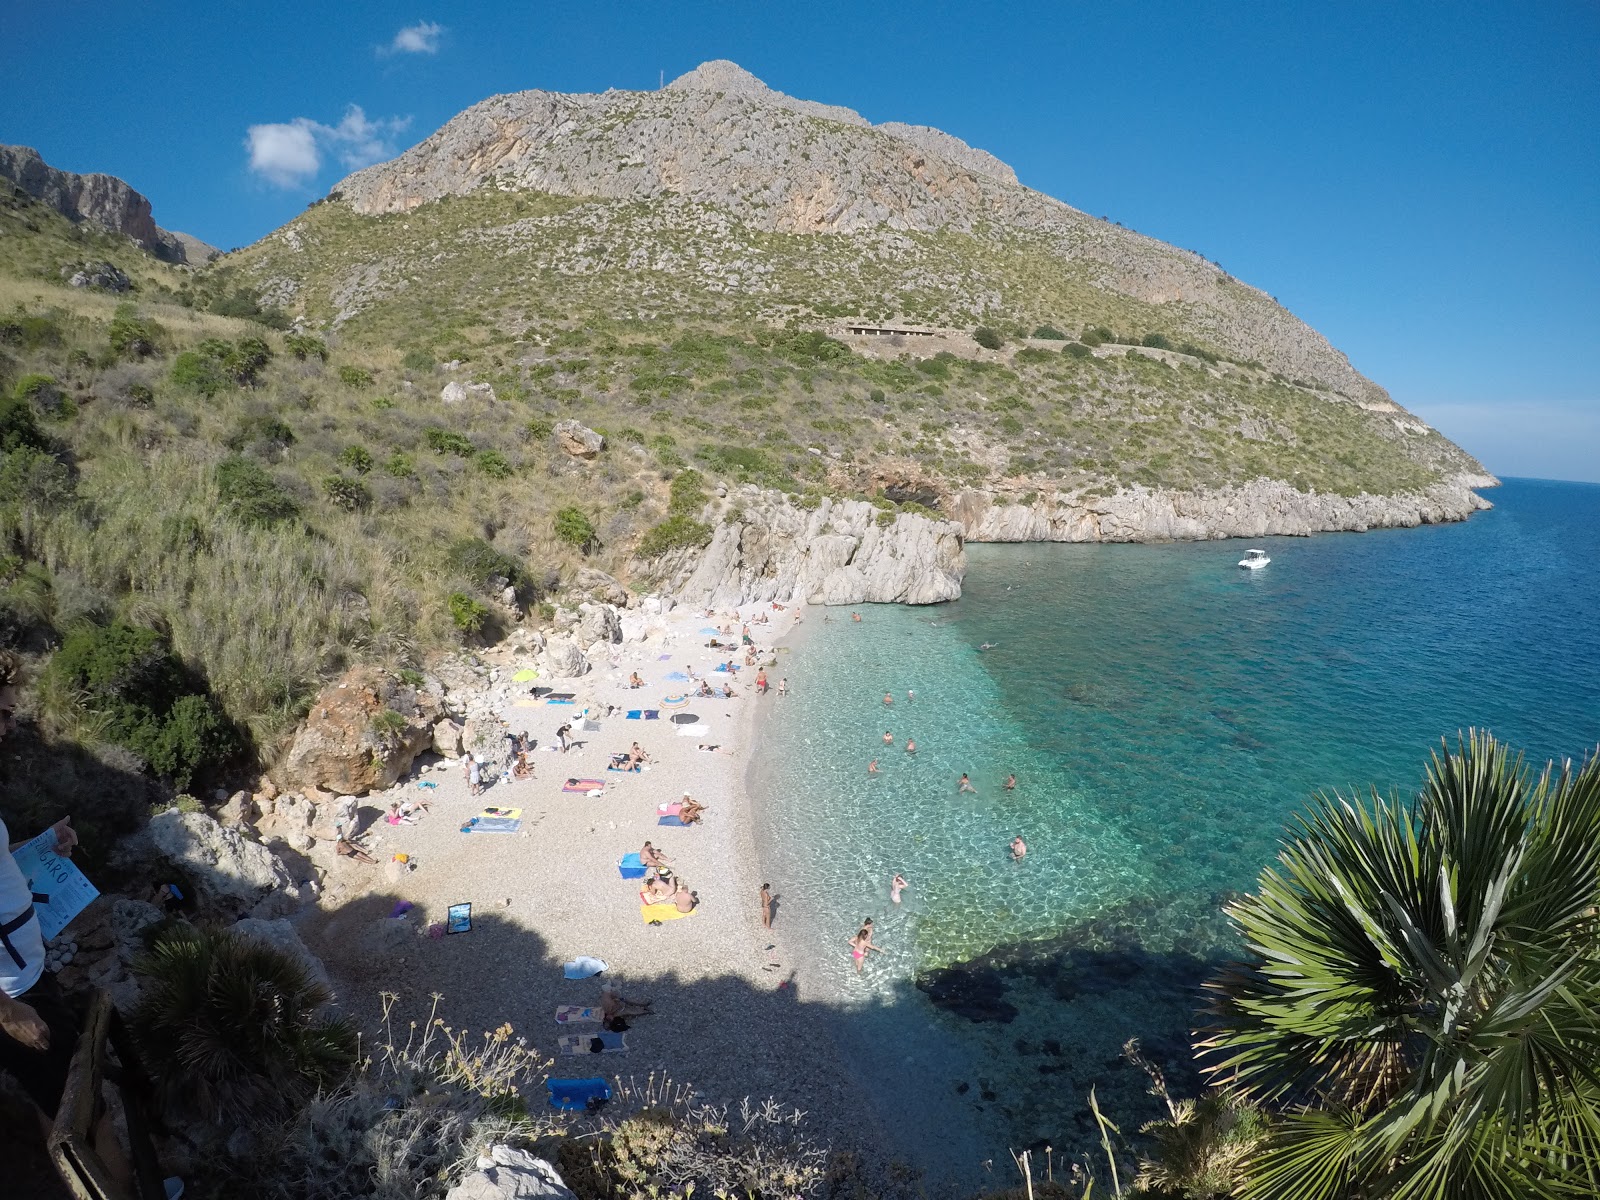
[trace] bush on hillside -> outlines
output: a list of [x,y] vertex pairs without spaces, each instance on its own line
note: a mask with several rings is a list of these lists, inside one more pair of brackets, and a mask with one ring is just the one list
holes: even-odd
[[299,515],[299,507],[296,501],[271,475],[262,465],[254,460],[235,454],[222,462],[217,469],[217,486],[225,511],[247,526],[267,529],[296,520]]
[[13,394],[16,399],[29,404],[43,415],[59,418],[71,416],[77,409],[51,375],[40,373],[29,373],[21,377],[16,383]]
[[498,450],[487,449],[477,453],[472,460],[475,467],[483,474],[494,479],[507,479],[515,473],[511,464]]
[[228,380],[217,361],[211,357],[196,351],[185,351],[176,357],[169,372],[172,382],[181,388],[195,392],[208,398],[214,397],[227,386]]
[[374,465],[374,460],[371,454],[364,446],[354,445],[346,448],[339,455],[337,461],[342,466],[348,467],[358,474],[363,475],[370,473]]
[[566,506],[556,512],[554,519],[554,532],[561,541],[578,548],[586,554],[598,543],[595,530],[588,516],[581,510],[573,506]]
[[991,350],[998,350],[1004,345],[1004,339],[1000,333],[992,328],[985,326],[981,326],[974,330],[973,339],[980,347]]
[[364,511],[371,507],[373,497],[370,488],[358,479],[351,479],[339,474],[331,474],[323,478],[322,487],[324,493],[332,504],[347,512]]
[[233,431],[225,440],[224,444],[230,449],[237,452],[250,448],[259,453],[274,455],[297,442],[293,430],[279,417],[269,414],[256,414],[240,418],[235,424]]
[[288,334],[284,339],[285,347],[293,357],[300,361],[306,361],[312,358],[325,362],[328,356],[328,347],[322,339],[308,334]]
[[52,316],[30,315],[17,314],[0,320],[0,343],[11,345],[30,351],[61,346],[65,339],[59,320]]
[[46,669],[40,683],[41,698],[53,722],[63,727],[82,726],[99,739],[125,748],[139,756],[155,774],[170,778],[176,788],[185,789],[197,778],[210,778],[235,759],[244,747],[240,734],[214,703],[201,680],[197,679],[171,651],[164,637],[154,630],[117,623],[105,626],[83,625],[68,635]]
[[8,453],[23,448],[44,451],[50,448],[49,440],[39,427],[37,417],[28,397],[17,394],[10,397],[0,398],[0,450]]
[[1049,325],[1041,325],[1034,329],[1032,336],[1036,339],[1053,340],[1066,340],[1067,335],[1059,330]]
[[711,541],[714,532],[710,525],[681,513],[673,515],[647,532],[638,545],[637,553],[640,558],[657,558],[673,549],[703,547]]
[[434,453],[441,455],[453,455],[464,458],[470,457],[475,451],[472,442],[466,436],[435,426],[430,426],[424,432],[425,442]]
[[488,609],[482,602],[462,592],[452,592],[448,598],[448,607],[455,627],[464,634],[473,635],[481,631],[488,617]]
[[384,464],[384,469],[386,473],[396,478],[405,479],[414,477],[416,470],[415,461],[412,456],[403,452],[395,451]]
[[1090,347],[1082,342],[1071,341],[1066,343],[1062,348],[1062,354],[1073,358],[1084,359],[1093,357]]
[[356,1060],[356,1039],[344,1020],[320,1015],[317,1010],[331,998],[326,988],[314,981],[300,963],[275,947],[238,935],[179,927],[168,931],[135,965],[143,993],[129,1023],[170,1111],[230,1122],[288,1114],[321,1089],[342,1080]]
[[51,453],[41,450],[24,448],[5,454],[0,460],[0,505],[20,505],[43,511],[53,511],[65,506],[76,495],[76,471]]
[[499,586],[493,582],[499,578],[514,586],[523,580],[523,566],[518,560],[498,550],[483,539],[474,537],[457,540],[449,548],[446,559],[448,567],[476,586],[482,587]]
[[345,365],[338,368],[337,373],[339,380],[347,386],[354,388],[366,388],[372,386],[375,378],[370,371],[353,365]]
[[1148,332],[1143,337],[1140,344],[1146,347],[1161,349],[1173,349],[1172,343],[1164,334],[1157,332]]
[[162,336],[162,329],[153,321],[139,318],[135,304],[124,302],[118,306],[108,332],[109,347],[120,358],[134,360],[149,357],[156,353]]
[[416,372],[424,372],[433,370],[436,365],[433,355],[427,351],[420,348],[414,348],[407,351],[402,359],[402,365],[406,370]]

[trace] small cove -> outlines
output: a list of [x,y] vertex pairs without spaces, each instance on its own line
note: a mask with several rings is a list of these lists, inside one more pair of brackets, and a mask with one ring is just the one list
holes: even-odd
[[[1600,737],[1600,487],[1515,480],[1489,494],[1497,508],[1460,525],[1260,542],[1275,561],[1261,573],[1237,569],[1245,544],[970,546],[965,595],[954,604],[925,609],[813,610],[784,667],[793,695],[773,702],[753,780],[764,869],[785,898],[784,915],[834,1001],[867,1013],[846,1056],[917,1146],[938,1145],[944,1170],[978,1179],[982,1157],[1004,1162],[1006,1145],[1089,1149],[1088,1087],[1126,1131],[1154,1114],[1140,1075],[1118,1056],[1123,1040],[1137,1036],[1180,1086],[1192,1084],[1186,1044],[1204,975],[1235,948],[1219,906],[1270,862],[1285,823],[1313,790],[1415,787],[1430,747],[1468,725],[1488,728],[1535,759],[1583,755]],[[912,975],[960,963],[1012,1020],[971,1021],[931,1005]],[[863,915],[874,915],[885,951],[856,979],[844,941]],[[898,869],[912,882],[901,908],[888,903],[888,879]],[[940,1138],[961,1113],[976,1130],[968,1145]],[[1004,844],[1020,832],[1030,845],[1025,863],[1009,862]],[[960,773],[970,774],[978,794],[957,794]]]

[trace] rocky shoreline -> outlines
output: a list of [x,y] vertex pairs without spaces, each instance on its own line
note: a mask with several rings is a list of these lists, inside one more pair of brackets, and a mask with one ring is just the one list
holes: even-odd
[[707,509],[706,518],[717,522],[711,542],[702,549],[678,549],[655,564],[635,563],[636,572],[685,604],[723,607],[772,601],[833,605],[868,603],[937,604],[960,597],[967,542],[1154,542],[1355,532],[1461,521],[1493,506],[1473,489],[1499,485],[1491,475],[1457,475],[1420,492],[1349,496],[1303,492],[1279,481],[1262,479],[1228,489],[1187,493],[1131,485],[1105,497],[1089,492],[1018,496],[981,489],[964,490],[945,500],[935,516],[892,511],[862,500],[826,500],[807,508],[778,492],[749,485],[728,491]]

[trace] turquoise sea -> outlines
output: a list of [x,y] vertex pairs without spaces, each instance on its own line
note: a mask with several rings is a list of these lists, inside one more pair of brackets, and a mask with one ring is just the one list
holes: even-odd
[[[1497,507],[1458,525],[1258,542],[1274,560],[1261,572],[1239,570],[1241,541],[1161,545],[970,545],[964,597],[940,608],[863,607],[859,624],[844,610],[815,610],[781,669],[793,694],[773,701],[754,782],[765,865],[781,897],[780,926],[850,1021],[840,1023],[842,1048],[915,1146],[936,1145],[958,1174],[1030,1143],[1084,1151],[1095,1141],[1085,1102],[1090,1085],[1126,1131],[1156,1112],[1139,1073],[1119,1056],[1123,1041],[1136,1036],[1178,1087],[1195,1086],[1186,1048],[1204,976],[1236,948],[1219,906],[1271,860],[1286,820],[1315,790],[1415,787],[1430,749],[1469,726],[1486,727],[1536,760],[1584,756],[1600,738],[1600,486],[1513,480],[1487,494]],[[844,940],[871,914],[884,952],[855,977]],[[887,884],[897,870],[911,881],[904,905],[890,905]],[[1030,848],[1023,863],[1010,862],[1005,845],[1019,833]],[[977,794],[956,791],[965,771]]]

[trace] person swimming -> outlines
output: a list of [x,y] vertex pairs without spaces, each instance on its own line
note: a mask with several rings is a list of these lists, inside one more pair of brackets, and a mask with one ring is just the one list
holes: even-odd
[[894,740],[892,733],[890,731],[886,731],[883,736],[883,743],[886,745],[892,745]]
[[878,759],[874,759],[869,762],[867,769],[867,773],[870,775],[875,775],[879,773],[878,763]]
[[1004,784],[1004,787],[1006,791],[1015,790],[1017,784],[1016,775],[1013,773],[1008,775]]
[[976,789],[971,783],[968,775],[964,772],[960,777],[958,784],[958,794],[963,793],[971,793],[976,794]]
[[1009,845],[1010,855],[1014,861],[1021,861],[1025,856],[1027,852],[1026,844],[1020,835],[1013,837]]
[[916,745],[913,739],[908,738],[905,747],[906,753],[916,753]]
[[902,902],[902,892],[909,884],[900,873],[896,873],[891,882],[891,902],[898,905]]

